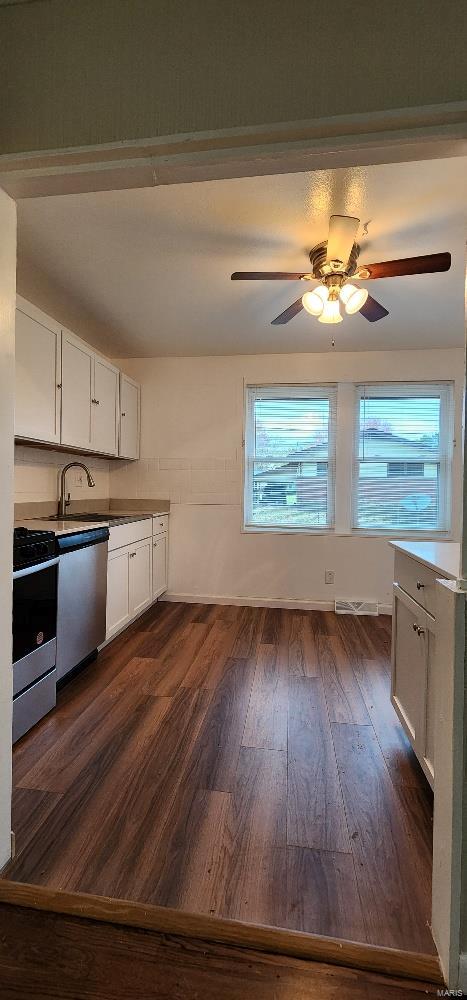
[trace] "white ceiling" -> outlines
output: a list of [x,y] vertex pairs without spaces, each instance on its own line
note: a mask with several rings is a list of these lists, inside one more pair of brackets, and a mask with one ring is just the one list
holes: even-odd
[[[33,199],[19,203],[19,292],[41,305],[86,317],[93,344],[115,357],[328,351],[334,331],[337,351],[462,346],[464,338],[464,265],[466,184],[466,159],[454,159],[186,184],[147,189]],[[390,310],[390,316],[372,325],[357,313],[332,329],[303,312],[286,326],[272,327],[269,322],[305,290],[300,282],[230,282],[233,270],[307,270],[307,250],[327,236],[328,217],[333,213],[358,215],[369,230],[366,236],[360,226],[361,263],[449,250],[454,259],[449,273],[368,281],[370,292]]]

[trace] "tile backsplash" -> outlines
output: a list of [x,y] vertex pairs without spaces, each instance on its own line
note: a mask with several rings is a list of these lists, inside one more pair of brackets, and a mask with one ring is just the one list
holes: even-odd
[[15,445],[15,503],[24,503],[36,501],[57,501],[59,494],[59,481],[61,469],[71,461],[83,461],[92,473],[96,486],[91,490],[87,485],[85,477],[83,486],[79,485],[75,473],[79,470],[70,470],[67,477],[67,484],[72,500],[80,501],[109,499],[109,460],[90,455],[82,456],[44,448],[30,447],[26,445]]

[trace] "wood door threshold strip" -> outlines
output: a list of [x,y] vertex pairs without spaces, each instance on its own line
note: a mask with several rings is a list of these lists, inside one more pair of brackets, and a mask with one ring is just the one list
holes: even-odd
[[193,913],[137,902],[53,889],[0,879],[0,903],[67,915],[162,933],[180,937],[188,937],[307,960],[316,961],[434,984],[445,985],[437,955],[420,954],[285,929],[253,924]]

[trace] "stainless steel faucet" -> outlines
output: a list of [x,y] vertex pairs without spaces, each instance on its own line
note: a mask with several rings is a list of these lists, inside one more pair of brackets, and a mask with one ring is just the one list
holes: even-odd
[[68,470],[74,467],[83,469],[86,474],[89,487],[94,487],[96,484],[88,468],[82,462],[71,462],[62,469],[60,480],[60,496],[58,504],[58,513],[59,517],[64,517],[66,513],[66,509],[70,502],[70,493],[66,494],[66,474]]

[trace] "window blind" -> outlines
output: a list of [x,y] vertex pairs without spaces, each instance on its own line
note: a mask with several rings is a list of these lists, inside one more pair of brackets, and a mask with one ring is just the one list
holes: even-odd
[[252,386],[247,388],[247,413],[245,443],[245,526],[319,529],[332,527],[334,520],[336,386],[311,385],[301,386]]
[[353,527],[357,529],[388,531],[447,532],[450,527],[450,488],[453,428],[453,389],[450,383],[356,385],[356,424],[353,487]]

